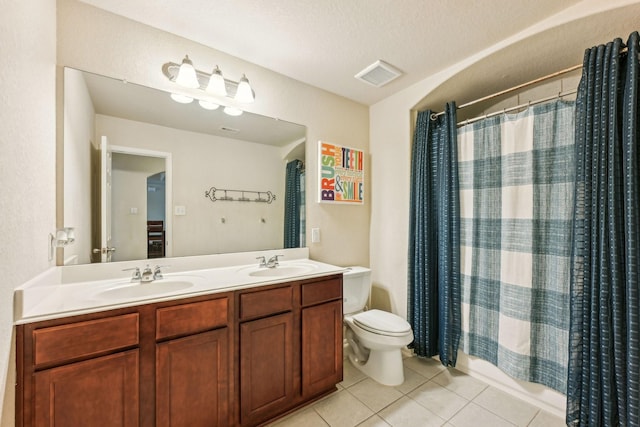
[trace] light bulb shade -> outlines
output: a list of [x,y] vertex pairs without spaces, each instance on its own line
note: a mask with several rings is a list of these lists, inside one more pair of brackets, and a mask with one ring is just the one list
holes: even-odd
[[203,108],[207,110],[215,110],[219,108],[219,104],[214,103],[210,101],[204,100],[199,100],[199,105]]
[[170,96],[173,100],[179,103],[186,104],[191,103],[194,99],[190,97],[185,95],[172,93],[171,92]]
[[243,73],[243,75],[239,82],[237,87],[237,91],[235,96],[235,100],[242,103],[251,103],[255,100],[253,91],[246,76]]
[[224,113],[231,116],[239,116],[243,114],[243,111],[240,109],[235,107],[227,106],[224,109]]
[[210,77],[208,85],[206,91],[214,95],[223,97],[227,95],[226,86],[224,78],[221,71],[217,65],[215,69]]
[[188,57],[188,55],[186,55],[181,64],[175,81],[178,85],[189,88],[199,88],[200,86],[196,73],[196,71],[191,61]]

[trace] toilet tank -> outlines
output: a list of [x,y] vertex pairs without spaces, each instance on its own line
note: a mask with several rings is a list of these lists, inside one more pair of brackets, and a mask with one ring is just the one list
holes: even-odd
[[343,313],[348,314],[358,312],[363,310],[367,303],[371,286],[371,270],[364,267],[355,266],[351,267],[347,267],[347,271],[343,272]]

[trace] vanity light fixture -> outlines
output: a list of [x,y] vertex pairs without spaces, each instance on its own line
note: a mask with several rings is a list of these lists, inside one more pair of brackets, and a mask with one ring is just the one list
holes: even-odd
[[178,73],[175,82],[181,86],[189,88],[198,88],[200,85],[196,72],[192,62],[186,54],[179,68]]
[[212,94],[212,95],[225,97],[227,94],[225,80],[219,67],[217,65],[210,77],[206,90],[207,92]]
[[199,100],[199,105],[203,108],[207,110],[215,110],[219,108],[221,106],[218,104],[214,103],[210,101],[204,100]]
[[230,106],[226,106],[223,111],[228,115],[233,116],[239,116],[243,114],[243,112],[241,109],[234,107]]
[[235,96],[235,100],[242,103],[251,103],[255,101],[254,95],[246,75],[243,75],[238,84],[237,91]]
[[185,95],[173,93],[171,93],[170,96],[173,100],[179,103],[186,104],[191,103],[194,99],[190,97]]
[[220,69],[217,65],[210,74],[196,69],[187,54],[180,64],[171,62],[165,63],[162,67],[163,74],[171,81],[181,86],[192,89],[198,89],[211,95],[231,98],[240,103],[251,103],[255,101],[255,94],[245,74],[243,74],[241,79],[237,82],[224,77]]

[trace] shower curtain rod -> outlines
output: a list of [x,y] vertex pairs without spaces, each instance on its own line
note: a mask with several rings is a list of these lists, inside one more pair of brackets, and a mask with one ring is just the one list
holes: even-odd
[[[489,100],[520,89],[527,87],[572,71],[582,68],[582,63],[550,74],[518,85],[483,97],[458,106],[457,107],[458,110],[474,105],[481,102]],[[444,114],[444,110],[440,112],[431,114],[431,119],[434,120],[439,116]]]
[[[466,103],[461,105],[457,106],[458,110],[474,105],[478,103],[492,99],[517,90],[536,84],[541,82],[582,68],[583,64],[579,64],[547,75],[530,81],[486,96]],[[433,121],[439,116],[444,114],[444,111],[436,113],[432,113],[430,117]],[[627,46],[619,51],[621,55],[627,52]]]
[[567,96],[577,93],[577,89],[567,91],[563,92],[559,92],[558,94],[522,104],[491,113],[486,114],[462,121],[457,123],[458,127],[473,123],[480,120],[517,110],[530,107],[530,106],[561,98]]

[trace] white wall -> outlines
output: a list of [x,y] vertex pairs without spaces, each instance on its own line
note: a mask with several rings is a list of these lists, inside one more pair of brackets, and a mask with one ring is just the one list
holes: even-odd
[[[114,15],[73,0],[58,0],[58,65],[72,67],[130,81],[167,91],[176,87],[161,74],[162,63],[179,61],[186,53],[204,69],[212,69],[217,63],[227,76],[240,76],[246,72],[256,92],[256,101],[247,110],[255,113],[307,125],[307,235],[312,227],[321,227],[322,242],[310,245],[310,254],[315,259],[339,265],[369,265],[369,202],[362,206],[317,205],[316,200],[317,155],[316,142],[321,139],[368,151],[368,108],[359,104],[318,89],[196,43]],[[365,200],[369,201],[370,174],[367,173]]]
[[48,233],[55,231],[55,177],[56,116],[55,91],[56,73],[55,66],[56,42],[55,2],[48,0],[21,2],[2,0],[0,4],[0,56],[5,59],[0,64],[0,141],[0,183],[0,235],[2,239],[0,252],[0,425],[7,427],[14,425],[14,394],[15,374],[13,320],[13,292],[15,288],[46,269],[52,264],[48,260]]

